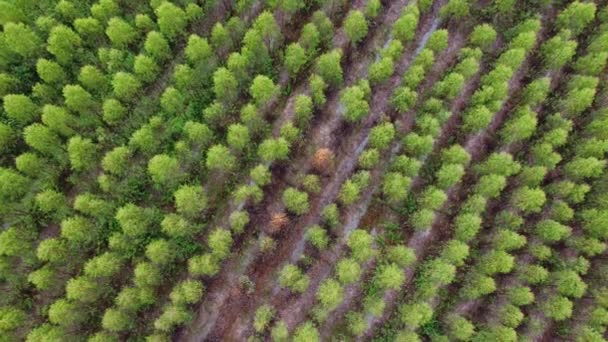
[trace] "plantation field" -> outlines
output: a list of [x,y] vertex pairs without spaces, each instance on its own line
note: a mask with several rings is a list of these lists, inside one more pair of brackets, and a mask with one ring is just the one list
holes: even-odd
[[608,73],[608,2],[529,0],[0,0],[0,342],[110,341],[477,341],[606,341],[608,337]]

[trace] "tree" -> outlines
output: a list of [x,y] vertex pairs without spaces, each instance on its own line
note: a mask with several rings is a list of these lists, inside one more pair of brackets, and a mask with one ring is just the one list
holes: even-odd
[[206,254],[195,256],[189,259],[188,264],[188,269],[190,274],[194,276],[212,276],[218,273],[220,268],[217,258],[210,253],[206,253]]
[[283,138],[268,138],[261,143],[258,148],[258,156],[265,162],[273,162],[277,160],[283,160],[287,159],[289,152],[290,146],[288,142]]
[[222,145],[214,145],[207,151],[206,165],[208,169],[212,170],[227,171],[231,171],[237,165],[237,161],[228,148]]
[[95,240],[96,236],[96,229],[91,221],[81,216],[72,216],[61,221],[61,236],[68,240],[77,244],[87,244]]
[[573,303],[565,297],[558,295],[554,295],[547,299],[543,304],[543,310],[544,314],[554,320],[559,321],[564,320],[568,318],[572,315]]
[[467,0],[449,0],[447,4],[442,7],[440,11],[440,15],[445,18],[450,17],[454,19],[460,19],[469,15],[469,4]]
[[317,225],[313,225],[307,229],[306,233],[306,237],[311,243],[315,247],[320,250],[324,250],[329,243],[329,238],[327,235],[327,231],[321,227]]
[[568,40],[561,36],[557,35],[546,41],[541,47],[541,53],[547,67],[551,69],[556,69],[560,68],[570,61],[576,52],[577,42],[573,40]]
[[445,190],[451,187],[460,181],[464,175],[465,172],[463,166],[459,164],[445,164],[437,171],[436,176],[437,178],[436,183],[439,188]]
[[382,185],[382,191],[383,195],[387,197],[388,201],[395,204],[402,203],[407,197],[409,191],[411,180],[409,177],[405,176],[400,173],[396,172],[388,172],[384,177]]
[[404,44],[410,41],[414,38],[415,32],[418,25],[419,17],[419,13],[416,6],[408,6],[401,17],[393,24],[392,33],[393,37],[394,37]]
[[78,276],[80,277],[73,278],[68,281],[66,285],[66,297],[68,300],[81,302],[82,303],[91,303],[95,301],[102,293],[103,289],[98,282],[85,276]]
[[115,217],[125,234],[132,237],[141,236],[145,234],[149,231],[154,219],[154,214],[153,209],[139,207],[131,203],[130,202],[117,210]]
[[18,124],[23,125],[31,122],[35,120],[39,115],[39,107],[33,103],[33,102],[28,96],[21,94],[10,94],[4,96],[3,101],[3,107],[6,114],[9,118],[15,120]]
[[136,40],[138,36],[138,31],[127,22],[119,17],[113,17],[108,21],[106,30],[105,32],[108,37],[114,46],[118,48],[124,48],[128,45],[132,44]]
[[496,291],[496,286],[495,282],[493,278],[482,274],[473,274],[468,277],[467,281],[461,290],[463,296],[468,299],[471,300],[477,299],[483,296],[487,295]]
[[296,266],[292,264],[288,264],[283,267],[279,273],[278,281],[281,286],[289,289],[295,292],[302,293],[307,289],[309,284],[309,280],[308,276],[303,274],[301,270]]
[[147,34],[146,39],[144,43],[144,47],[145,51],[153,57],[157,62],[161,62],[170,56],[171,52],[170,47],[167,41],[164,36],[160,33],[156,31],[152,31]]
[[238,94],[238,82],[232,72],[227,69],[222,67],[216,70],[213,75],[213,87],[216,98],[222,99],[222,103],[231,103],[235,101]]
[[213,51],[206,38],[202,38],[195,34],[191,34],[188,39],[187,45],[185,51],[186,58],[187,58],[191,65],[195,66],[209,60],[213,55]]
[[385,122],[376,126],[372,128],[369,134],[369,143],[372,148],[376,148],[381,150],[388,148],[390,144],[394,138],[395,134],[395,129],[393,124],[389,122]]
[[359,265],[356,260],[349,258],[340,259],[336,265],[336,276],[340,282],[344,285],[352,284],[358,280],[361,274],[361,269]]
[[402,245],[396,245],[390,247],[387,254],[387,257],[390,262],[394,263],[403,268],[404,268],[410,265],[416,260],[416,256],[414,251],[410,248],[406,247]]
[[106,252],[90,259],[85,264],[84,271],[86,276],[93,278],[110,277],[117,274],[121,269],[123,263],[120,256],[116,253],[112,252]]
[[336,227],[340,222],[340,216],[338,208],[336,204],[332,203],[324,207],[322,211],[321,215],[325,224],[332,228]]
[[154,322],[154,329],[166,332],[170,332],[175,326],[183,324],[191,320],[192,316],[187,307],[179,305],[173,304],[165,307],[163,312]]
[[36,62],[36,67],[37,73],[42,80],[48,83],[55,84],[62,84],[66,78],[66,74],[62,67],[57,63],[53,61],[41,58]]
[[4,27],[3,37],[7,48],[25,58],[30,58],[37,54],[42,44],[41,40],[36,33],[32,31],[29,27],[22,23],[17,23],[9,22],[3,25]]
[[525,213],[537,213],[541,211],[544,204],[546,200],[546,194],[539,188],[519,187],[513,195],[513,205],[520,210]]
[[573,32],[574,36],[580,34],[594,19],[596,11],[596,5],[593,3],[584,3],[577,1],[569,4],[567,8],[565,9],[557,16],[556,25],[558,29],[567,29]]
[[79,171],[89,170],[96,166],[97,158],[97,146],[89,139],[83,138],[79,136],[76,136],[71,138],[68,142],[67,149],[72,169]]
[[433,224],[436,215],[434,211],[430,209],[420,209],[412,214],[410,220],[413,227],[417,230],[426,230],[430,229]]
[[362,40],[366,36],[368,32],[368,25],[366,19],[364,15],[361,11],[357,10],[350,10],[344,22],[344,30],[347,36],[352,44],[356,44]]
[[212,255],[221,260],[228,256],[230,253],[230,249],[232,245],[233,241],[231,234],[229,230],[225,229],[218,228],[213,231],[209,236],[208,241],[210,249],[211,247]]
[[129,73],[123,72],[117,72],[113,77],[112,82],[113,92],[116,97],[122,100],[127,101],[132,101],[140,91],[142,85],[140,81],[133,75]]
[[181,214],[185,215],[188,217],[195,217],[199,214],[206,208],[207,204],[207,198],[202,187],[193,185],[184,185],[176,190],[174,194],[176,210]]
[[344,109],[344,114],[345,119],[349,122],[354,122],[359,121],[369,114],[369,105],[367,101],[367,95],[364,90],[360,87],[355,85],[355,86],[348,87],[341,93],[340,102]]
[[316,296],[317,300],[320,302],[324,309],[328,310],[332,310],[338,306],[342,301],[344,293],[343,287],[339,282],[332,278],[330,278],[321,282],[317,291]]
[[[49,321],[54,324],[58,325],[62,327],[67,327],[74,326],[82,322],[85,318],[80,309],[81,304],[74,302],[68,300],[64,298],[61,298],[50,305],[48,312]],[[42,334],[45,338],[48,334]]]
[[481,226],[481,219],[478,215],[469,213],[464,213],[457,216],[455,220],[455,232],[456,238],[461,241],[466,242],[471,240],[475,237]]
[[165,1],[153,10],[157,17],[157,22],[161,33],[171,40],[175,40],[177,36],[183,32],[187,24],[187,20],[186,13],[182,9],[170,2]]
[[150,82],[154,80],[157,76],[159,72],[159,68],[154,59],[146,55],[141,54],[135,57],[133,69],[135,74],[139,77],[139,79],[145,82]]
[[129,329],[131,325],[132,319],[129,314],[119,309],[112,308],[108,308],[105,312],[102,319],[102,327],[107,330],[113,332],[121,332]]
[[397,265],[393,263],[388,264],[380,266],[374,276],[374,282],[381,288],[385,290],[391,289],[395,290],[399,289],[405,280],[405,276],[403,270]]
[[587,285],[575,271],[571,270],[563,270],[554,273],[554,281],[558,291],[561,295],[574,298],[581,298],[587,290]]
[[283,192],[282,200],[287,210],[296,215],[302,215],[308,212],[309,208],[309,203],[308,194],[304,192],[299,191],[294,188],[290,187]]
[[116,124],[120,122],[127,114],[127,108],[121,104],[118,100],[110,98],[104,101],[103,106],[103,117],[104,121],[110,124]]
[[47,40],[47,50],[54,55],[59,63],[63,65],[68,65],[71,61],[73,59],[74,53],[81,45],[81,39],[79,35],[67,26],[61,25],[56,25],[51,31]]
[[485,50],[491,47],[496,39],[497,35],[496,31],[494,29],[491,25],[487,24],[480,24],[475,27],[469,38],[470,43],[474,46],[478,47]]
[[[340,63],[342,56],[342,50],[333,50],[318,57],[316,65],[316,71],[322,79],[326,82],[331,86],[338,86],[342,83],[343,79],[343,72]],[[315,98],[313,95],[313,99]]]
[[599,160],[594,157],[584,158],[579,157],[575,157],[572,161],[568,162],[564,167],[564,171],[568,177],[574,180],[582,180],[586,178],[596,178],[601,175],[606,164],[606,160]]
[[61,142],[56,134],[52,132],[49,128],[44,125],[37,123],[23,128],[23,136],[27,144],[36,150],[44,154],[49,155],[56,155],[60,153],[61,147]]
[[447,199],[445,192],[433,186],[429,186],[421,195],[418,201],[421,208],[429,209],[433,210],[437,210],[441,208]]
[[371,83],[374,84],[383,83],[387,81],[394,72],[394,63],[393,59],[389,56],[385,56],[380,59],[372,64],[369,69],[369,78]]
[[364,169],[370,170],[374,168],[378,163],[380,159],[380,154],[378,150],[374,148],[370,148],[365,150],[361,153],[361,154],[358,159],[358,166]]
[[156,155],[149,160],[147,170],[154,183],[159,185],[170,186],[180,180],[184,175],[183,171],[180,168],[179,161],[176,159],[165,154],[159,154],[161,155]]
[[295,77],[302,68],[307,62],[307,56],[306,51],[300,44],[299,42],[289,44],[287,47],[285,53],[285,67],[292,77]]
[[263,106],[266,104],[275,96],[279,89],[270,78],[264,75],[257,75],[252,82],[249,91],[251,96],[258,106]]
[[459,341],[466,341],[470,340],[475,333],[475,326],[468,320],[460,315],[454,314],[447,318],[448,332],[449,336]]
[[570,227],[565,226],[554,220],[547,219],[541,221],[536,224],[535,230],[535,234],[542,240],[548,243],[552,243],[560,241],[567,237],[572,233]]
[[156,239],[149,243],[146,247],[145,253],[147,258],[157,265],[164,266],[162,265],[167,265],[173,261],[176,257],[175,247],[171,243],[164,239]]
[[318,331],[311,321],[306,321],[306,322],[297,327],[294,333],[293,340],[295,342],[319,342],[320,340]]
[[373,238],[367,231],[359,229],[355,229],[348,238],[347,244],[351,250],[351,254],[354,259],[361,263],[366,261],[372,257],[376,253],[372,246]]
[[326,101],[325,91],[328,85],[322,77],[316,74],[312,74],[309,80],[309,86],[311,95],[313,102],[316,106],[322,106]]
[[268,326],[272,319],[275,313],[273,307],[267,304],[259,306],[255,313],[253,326],[256,332],[260,333],[264,331]]
[[416,329],[421,326],[427,323],[432,318],[433,314],[433,309],[427,303],[423,302],[417,302],[419,303],[406,304],[399,307],[400,318],[401,322],[408,326],[408,327],[412,329]]
[[402,86],[395,89],[392,94],[391,101],[392,106],[399,112],[404,113],[410,110],[415,104],[418,98],[416,92],[407,87]]
[[431,50],[436,54],[440,53],[442,51],[447,48],[448,42],[448,31],[445,29],[440,29],[432,33],[427,42],[426,47]]
[[469,255],[469,246],[465,243],[459,240],[455,239],[456,240],[450,240],[443,248],[441,254],[441,258],[454,265],[460,267],[464,265],[464,262]]
[[106,154],[102,160],[101,164],[104,171],[109,172],[116,175],[123,175],[127,171],[128,167],[128,163],[131,156],[131,152],[128,147],[124,146],[119,146],[108,152]]

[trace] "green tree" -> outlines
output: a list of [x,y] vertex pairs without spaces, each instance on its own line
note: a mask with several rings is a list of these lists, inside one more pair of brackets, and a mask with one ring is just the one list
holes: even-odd
[[285,67],[292,77],[295,77],[302,68],[307,62],[307,56],[306,51],[298,42],[290,44],[286,49],[285,54]]
[[189,273],[194,276],[212,276],[218,273],[220,268],[217,258],[210,253],[207,253],[202,255],[196,256],[189,259],[188,266]]
[[207,40],[195,34],[189,36],[185,52],[186,57],[190,63],[190,64],[195,66],[209,60],[213,55],[213,51]]
[[374,276],[374,282],[381,288],[385,290],[391,289],[398,290],[401,286],[405,280],[405,276],[403,270],[397,265],[393,263],[388,264],[380,266],[377,270]]
[[320,284],[316,294],[317,299],[326,310],[332,310],[338,306],[342,302],[344,291],[342,286],[336,279],[330,278],[325,280]]
[[103,117],[104,121],[110,124],[116,124],[122,121],[122,120],[127,114],[127,108],[121,104],[118,100],[110,98],[104,101],[103,106]]
[[61,236],[71,242],[78,244],[87,244],[95,240],[96,236],[96,231],[95,227],[91,221],[81,216],[73,216],[63,220],[61,223]]
[[157,76],[159,72],[159,68],[154,59],[146,55],[141,54],[135,57],[133,69],[136,76],[137,75],[139,79],[145,82],[150,82],[154,80]]
[[51,54],[55,56],[58,62],[63,65],[68,65],[74,57],[75,53],[81,45],[82,41],[79,35],[67,26],[61,25],[56,25],[51,31],[47,40],[47,49]]
[[115,275],[121,270],[123,263],[120,256],[116,253],[112,252],[106,252],[90,259],[85,264],[84,270],[86,276],[93,278],[110,277]]
[[97,146],[89,139],[78,136],[74,136],[68,142],[67,149],[72,169],[79,171],[90,170],[96,166],[97,160]]
[[267,304],[259,306],[255,313],[254,322],[253,324],[255,331],[259,333],[264,331],[267,328],[275,314],[273,307]]
[[268,162],[273,162],[279,160],[286,160],[288,157],[290,146],[288,142],[283,138],[268,138],[261,143],[258,148],[258,155],[263,161]]
[[230,171],[237,165],[237,161],[228,148],[222,145],[215,145],[208,149],[206,163],[207,168],[211,170]]
[[218,228],[213,231],[209,236],[208,241],[210,249],[211,247],[212,255],[221,260],[228,256],[230,253],[230,249],[232,245],[233,241],[230,231],[225,229]]
[[393,36],[404,44],[410,41],[414,38],[415,32],[418,25],[419,18],[419,14],[418,10],[416,6],[408,6],[407,11],[404,11],[404,14],[393,24],[392,33]]
[[340,282],[344,285],[352,284],[358,280],[361,274],[361,269],[359,265],[356,260],[349,258],[340,259],[336,265],[336,276]]
[[311,243],[315,247],[320,250],[324,250],[328,246],[329,242],[329,238],[326,230],[321,227],[317,225],[313,225],[307,229],[306,233],[306,237]]
[[38,123],[35,123],[23,129],[23,133],[25,141],[29,146],[42,153],[48,155],[57,155],[61,150],[61,143],[58,136],[53,132],[46,126]]
[[535,227],[535,234],[542,240],[547,243],[554,243],[562,240],[570,235],[571,231],[570,227],[563,225],[556,221],[548,219],[546,219],[537,223]]
[[154,220],[154,211],[149,208],[142,208],[130,203],[128,203],[117,210],[115,217],[126,235],[135,237],[144,235],[150,230]]
[[142,86],[141,82],[133,75],[129,73],[123,72],[117,72],[113,77],[112,82],[113,92],[116,97],[122,100],[127,101],[132,101],[140,91]]
[[112,308],[108,308],[104,313],[102,320],[102,327],[107,330],[113,332],[120,332],[128,330],[131,326],[132,319],[129,314],[119,309]]
[[194,185],[184,185],[177,189],[174,194],[176,210],[180,213],[188,217],[195,217],[201,213],[205,209],[207,205],[207,198],[202,187]]
[[186,13],[182,9],[170,2],[165,1],[153,10],[157,17],[157,22],[161,33],[171,40],[176,39],[178,35],[182,33],[186,27],[187,21]]
[[309,283],[309,279],[307,275],[303,274],[301,270],[296,266],[292,264],[288,264],[283,267],[279,273],[278,281],[281,286],[289,289],[292,291],[300,293],[304,292],[308,287]]
[[417,302],[419,303],[405,304],[399,307],[400,318],[403,323],[410,328],[415,329],[425,324],[430,321],[433,315],[433,310],[428,303],[421,302]]
[[559,35],[557,35],[546,41],[541,47],[541,53],[547,67],[551,69],[556,69],[560,68],[570,61],[576,52],[577,42],[573,40],[569,40]]
[[3,25],[4,27],[3,37],[7,48],[25,58],[30,58],[37,54],[41,46],[43,45],[39,36],[26,25],[22,23],[17,23],[9,22]]
[[161,62],[170,56],[171,52],[170,46],[164,36],[160,33],[155,31],[150,31],[147,35],[146,39],[144,43],[144,47],[145,51],[153,57],[157,62]]
[[388,201],[395,204],[402,203],[406,199],[408,194],[411,181],[409,177],[403,175],[397,172],[388,172],[384,177],[382,185],[382,191],[383,195],[387,197]]
[[470,36],[469,35],[469,40],[472,45],[480,48],[485,50],[491,47],[495,41],[497,36],[496,32],[492,26],[484,23],[476,26]]
[[389,122],[385,122],[376,126],[371,129],[369,136],[369,143],[372,148],[376,148],[381,150],[388,148],[390,143],[394,139],[395,135],[395,129],[393,124]]
[[293,340],[295,342],[316,342],[320,341],[319,333],[317,329],[311,321],[307,321],[296,328],[294,333]]
[[128,45],[133,43],[138,37],[138,33],[136,29],[127,22],[119,17],[113,17],[108,21],[106,30],[105,32],[108,37],[114,46],[118,48],[124,48]]
[[145,253],[148,259],[149,259],[154,263],[158,265],[167,265],[171,263],[176,257],[175,251],[175,247],[168,241],[164,239],[157,239],[150,242],[146,247]]
[[545,315],[556,321],[561,321],[571,317],[573,308],[573,303],[565,297],[558,295],[554,295],[547,299],[543,304],[543,311]]
[[257,75],[252,82],[249,91],[251,96],[258,106],[262,106],[268,103],[277,93],[279,89],[269,77],[262,75]]
[[567,29],[572,31],[576,35],[580,34],[594,19],[596,11],[596,5],[593,3],[587,3],[576,1],[569,4],[568,7],[557,16],[556,25],[560,29]]
[[372,64],[369,69],[369,78],[371,83],[374,84],[383,83],[389,79],[394,72],[394,63],[393,59],[389,56],[385,56],[380,59]]
[[290,187],[284,191],[282,196],[283,202],[288,211],[296,215],[302,215],[308,212],[309,208],[309,203],[308,194],[304,192],[299,191],[296,189]]
[[404,87],[402,86],[394,89],[391,99],[391,103],[394,108],[399,112],[404,113],[410,110],[415,104],[418,98],[416,92],[412,90],[408,87]]
[[356,44],[362,40],[366,36],[368,32],[368,26],[367,21],[364,15],[361,11],[357,10],[350,10],[344,22],[344,30],[347,36],[352,44]]
[[39,115],[40,110],[38,106],[27,96],[22,94],[10,94],[4,96],[3,101],[3,107],[6,114],[9,118],[14,120],[21,125],[29,123],[35,120]]
[[319,75],[326,82],[331,86],[338,86],[342,83],[343,79],[343,73],[340,61],[342,57],[342,50],[333,50],[320,56],[317,60],[316,66],[316,70]]
[[352,86],[346,88],[341,94],[340,98],[340,102],[344,109],[344,114],[345,119],[349,122],[354,122],[359,121],[369,114],[369,105],[367,101],[367,95],[365,91],[361,87],[357,86]]
[[184,174],[180,167],[178,160],[165,154],[159,154],[161,155],[156,155],[149,160],[147,170],[154,183],[161,185],[170,186],[178,181],[182,178]]
[[36,68],[38,76],[44,81],[48,83],[57,84],[62,84],[66,79],[66,74],[63,68],[57,63],[53,61],[41,58],[36,62]]
[[97,281],[89,278],[85,276],[78,276],[80,277],[73,278],[68,281],[66,285],[66,297],[68,300],[81,302],[84,303],[89,303],[93,302],[99,298],[102,293],[103,289]]
[[232,72],[227,69],[222,67],[216,70],[213,75],[213,79],[214,91],[216,98],[221,99],[223,103],[231,103],[235,101],[238,95],[238,82]]
[[359,262],[364,262],[371,258],[375,253],[375,251],[372,246],[373,238],[367,231],[359,229],[355,229],[350,235],[348,239],[347,244],[351,250],[351,254],[353,258]]

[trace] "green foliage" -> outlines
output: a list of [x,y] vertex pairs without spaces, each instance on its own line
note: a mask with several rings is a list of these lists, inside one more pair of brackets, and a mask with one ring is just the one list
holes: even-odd
[[489,48],[494,42],[496,40],[497,34],[493,27],[488,24],[480,24],[475,27],[469,38],[470,43],[474,46],[478,47],[485,50]]
[[251,96],[258,106],[262,106],[266,104],[271,99],[275,96],[278,91],[278,87],[274,83],[269,77],[262,75],[258,75],[253,80],[249,90]]
[[254,321],[253,325],[256,332],[263,332],[268,326],[274,315],[274,309],[269,305],[265,305],[259,306],[255,313]]
[[279,273],[278,281],[281,286],[289,289],[292,291],[300,293],[304,292],[308,287],[310,281],[307,275],[303,274],[301,270],[296,266],[292,264],[288,264],[283,267]]
[[317,299],[323,307],[324,309],[331,310],[338,306],[342,302],[344,291],[341,284],[334,279],[330,278],[323,281],[319,286],[319,288],[316,294]]
[[344,30],[351,43],[356,44],[362,40],[366,36],[368,31],[368,27],[367,22],[364,15],[361,11],[355,10],[351,10],[348,14],[344,22]]
[[283,192],[282,199],[284,204],[288,211],[296,215],[303,215],[309,211],[309,203],[308,194],[304,192],[299,191],[296,189],[290,187]]
[[340,102],[344,109],[344,116],[346,120],[350,122],[354,122],[359,121],[368,115],[369,109],[369,105],[367,100],[367,96],[365,92],[361,87],[357,86],[352,86],[345,89],[342,93],[340,97]]
[[339,281],[344,285],[352,284],[358,280],[361,274],[361,269],[359,265],[356,260],[348,258],[340,259],[336,265],[336,275]]
[[179,34],[183,32],[187,24],[187,20],[186,13],[182,9],[170,2],[165,1],[161,3],[162,4],[153,10],[157,17],[157,21],[160,31],[167,37],[172,40],[176,38]]
[[[334,50],[321,55],[317,60],[316,66],[316,70],[320,77],[331,86],[338,86],[342,83],[343,79],[343,72],[340,63],[342,56],[342,50]],[[315,97],[313,95],[313,100]]]
[[595,16],[596,6],[594,3],[584,3],[576,1],[569,4],[568,7],[557,16],[556,25],[559,29],[567,29],[572,31],[576,35],[582,32],[588,24],[592,22]]

